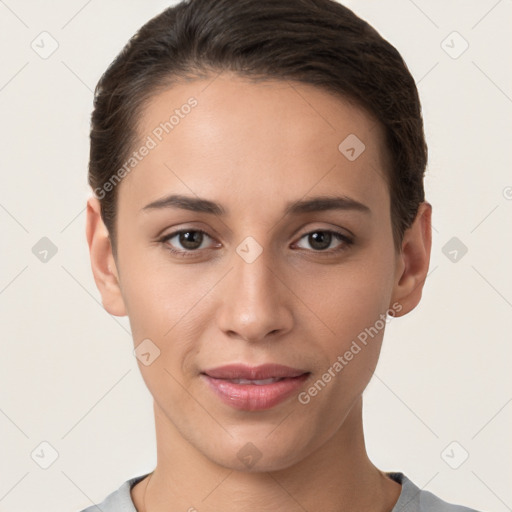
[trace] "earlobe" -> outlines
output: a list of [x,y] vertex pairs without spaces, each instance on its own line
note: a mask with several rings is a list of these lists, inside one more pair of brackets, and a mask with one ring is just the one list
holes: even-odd
[[397,302],[401,304],[402,308],[397,316],[402,316],[413,310],[418,304],[422,295],[422,291],[429,267],[431,250],[431,219],[432,207],[427,201],[420,204],[414,223],[405,231],[402,246],[402,251],[397,257],[397,262],[394,291],[391,303]]
[[113,254],[111,242],[108,231],[101,217],[100,201],[95,197],[90,197],[87,203],[86,234],[90,255],[91,267],[96,285],[101,294],[103,307],[111,314],[117,316],[124,316],[127,314],[121,291],[119,279],[119,275]]

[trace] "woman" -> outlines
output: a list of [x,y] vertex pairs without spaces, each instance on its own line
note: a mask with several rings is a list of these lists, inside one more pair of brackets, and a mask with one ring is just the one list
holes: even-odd
[[252,511],[277,510],[468,511],[421,490],[401,472],[386,473],[375,467],[366,453],[362,421],[362,394],[376,368],[386,323],[411,311],[419,303],[430,260],[431,238],[431,206],[424,198],[423,179],[427,158],[420,104],[414,81],[398,52],[364,21],[333,0],[193,0],[171,7],[144,25],[114,61],[97,85],[92,119],[89,182],[94,192],[87,206],[87,235],[94,277],[108,313],[129,317],[141,373],[153,397],[157,444],[157,466],[153,472],[128,480],[99,506],[102,511]]

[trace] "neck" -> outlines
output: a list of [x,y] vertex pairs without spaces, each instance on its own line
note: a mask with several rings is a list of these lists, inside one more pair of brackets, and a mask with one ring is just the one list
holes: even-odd
[[362,400],[360,399],[351,410],[337,433],[318,449],[293,466],[274,471],[258,472],[239,471],[221,466],[206,458],[183,438],[159,408],[155,404],[155,420],[157,440],[157,465],[146,488],[148,477],[132,489],[132,497],[138,512],[185,511],[263,512],[279,510],[287,512],[310,510],[353,510],[379,512],[387,512],[392,509],[400,494],[401,486],[386,476],[371,463],[366,452],[362,423]]

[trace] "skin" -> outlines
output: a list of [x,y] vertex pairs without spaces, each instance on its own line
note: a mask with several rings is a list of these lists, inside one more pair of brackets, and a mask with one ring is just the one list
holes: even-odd
[[[312,372],[300,391],[306,390],[347,351],[360,332],[371,326],[393,305],[401,307],[395,316],[405,315],[418,304],[429,264],[431,244],[431,205],[423,203],[412,226],[406,231],[400,251],[395,251],[392,235],[389,192],[384,177],[388,163],[382,128],[368,113],[341,98],[310,85],[279,81],[254,82],[225,72],[219,77],[178,84],[150,98],[138,127],[141,141],[192,95],[199,103],[123,180],[118,191],[117,254],[114,258],[107,230],[100,217],[99,199],[90,198],[87,208],[87,235],[93,272],[105,309],[114,316],[129,315],[135,346],[149,337],[161,353],[149,366],[138,365],[154,401],[158,462],[149,484],[147,477],[131,490],[137,511],[215,511],[392,510],[402,488],[373,465],[366,453],[362,421],[362,395],[378,362],[384,328],[306,405],[300,404],[295,395],[269,410],[252,412],[236,410],[221,402],[199,377],[202,370],[230,363],[260,364],[274,362]],[[369,212],[346,209],[283,215],[285,204],[318,196],[347,196],[369,207]],[[220,204],[228,211],[224,216],[175,208],[142,210],[148,204],[171,193],[204,198]],[[161,238],[181,229],[207,231],[198,250],[188,259],[171,254],[168,247],[186,251],[178,236],[164,242]],[[337,148],[349,134],[356,134],[367,148],[355,161],[349,161]],[[332,230],[353,238],[350,246],[334,237],[326,249],[319,249],[307,234]],[[263,249],[257,260],[248,264],[235,250],[250,235]],[[236,453],[250,441],[262,456],[248,468]]]

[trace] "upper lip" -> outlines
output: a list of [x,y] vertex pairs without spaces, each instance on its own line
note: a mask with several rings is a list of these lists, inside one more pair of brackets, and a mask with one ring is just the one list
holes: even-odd
[[303,370],[278,364],[265,364],[257,366],[253,366],[242,364],[229,364],[220,367],[204,370],[203,373],[213,378],[226,379],[236,379],[261,380],[271,378],[287,378],[297,377],[309,372]]

